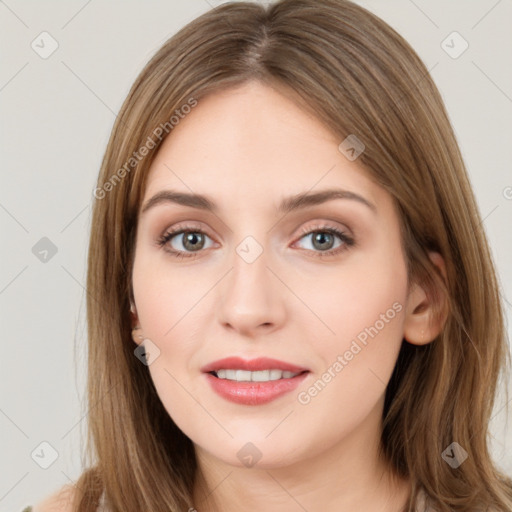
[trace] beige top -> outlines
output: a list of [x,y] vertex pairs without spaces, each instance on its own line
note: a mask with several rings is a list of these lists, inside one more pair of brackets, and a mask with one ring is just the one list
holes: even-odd
[[[418,502],[416,512],[436,512],[430,507],[427,508],[425,504],[426,496],[424,492],[421,492],[418,497]],[[108,512],[108,508],[106,507],[105,500],[105,493],[103,493],[100,499],[99,505],[97,511],[98,512]],[[21,511],[23,512],[38,512],[33,510],[33,506],[28,506]]]

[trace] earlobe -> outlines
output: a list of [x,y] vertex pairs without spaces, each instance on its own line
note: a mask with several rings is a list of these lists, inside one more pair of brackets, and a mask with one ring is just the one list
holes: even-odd
[[[406,309],[406,313],[404,325],[404,338],[410,343],[416,345],[425,345],[433,341],[441,332],[446,320],[446,299],[444,291],[440,286],[428,293],[423,287],[416,283],[414,283],[408,297]],[[431,260],[441,273],[446,282],[446,272],[444,260],[440,254],[436,252],[430,252],[429,256]],[[438,314],[441,309],[442,314]]]
[[132,302],[130,309],[131,324],[132,332],[132,338],[135,343],[139,346],[143,341],[144,337],[142,333],[142,329],[139,322],[138,316],[136,310],[135,306]]
[[424,345],[432,341],[438,334],[429,325],[431,321],[431,317],[430,308],[428,302],[428,298],[424,290],[418,284],[414,284],[412,289],[408,297],[406,311],[406,316],[404,324],[404,338],[410,343],[417,345]]
[[138,345],[140,345],[143,343],[144,337],[142,333],[142,330],[140,326],[135,327],[137,328],[132,329],[132,338],[134,342]]

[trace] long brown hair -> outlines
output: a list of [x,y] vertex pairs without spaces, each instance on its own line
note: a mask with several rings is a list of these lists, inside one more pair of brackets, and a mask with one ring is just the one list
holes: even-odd
[[[366,145],[357,161],[390,193],[399,209],[410,279],[421,283],[439,303],[438,288],[444,289],[447,299],[448,316],[441,334],[430,344],[420,347],[404,342],[386,393],[381,449],[396,473],[410,478],[413,490],[407,508],[414,511],[419,491],[423,488],[431,505],[438,511],[471,511],[481,509],[512,510],[512,482],[494,466],[487,447],[488,427],[500,376],[506,374],[508,356],[501,299],[491,256],[461,155],[440,94],[419,57],[400,35],[375,15],[347,0],[282,0],[266,8],[256,3],[241,2],[219,6],[191,22],[165,43],[140,73],[118,115],[103,160],[96,188],[89,250],[87,285],[89,430],[87,452],[91,464],[76,483],[75,511],[93,512],[103,491],[111,512],[180,511],[191,508],[196,465],[193,443],[177,428],[159,400],[147,368],[134,355],[130,318],[131,278],[138,214],[150,166],[164,136],[172,136],[172,116],[179,118],[208,94],[256,80],[278,88],[322,121],[342,141],[352,133]],[[467,453],[467,459],[456,469],[443,460],[443,451],[456,441]],[[427,255],[432,250],[439,252],[447,263],[445,280]]]

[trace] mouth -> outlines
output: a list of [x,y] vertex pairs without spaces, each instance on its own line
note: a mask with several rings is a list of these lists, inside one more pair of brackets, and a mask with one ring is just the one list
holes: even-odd
[[210,363],[202,367],[201,371],[205,373],[215,372],[216,373],[223,370],[228,371],[244,371],[254,373],[269,371],[273,371],[275,376],[277,371],[287,372],[299,374],[305,371],[309,371],[307,367],[302,367],[297,365],[276,359],[265,357],[260,357],[248,360],[237,356],[231,356]]
[[222,379],[239,382],[266,382],[293,378],[300,374],[308,372],[307,370],[300,372],[294,372],[277,369],[271,369],[255,371],[242,370],[238,369],[218,369],[220,370],[208,372],[218,379]]
[[309,374],[310,370],[302,367],[274,359],[262,358],[251,360],[246,360],[236,357],[230,357],[211,363],[201,369],[214,392],[228,401],[245,405],[261,405],[272,401],[294,390]]

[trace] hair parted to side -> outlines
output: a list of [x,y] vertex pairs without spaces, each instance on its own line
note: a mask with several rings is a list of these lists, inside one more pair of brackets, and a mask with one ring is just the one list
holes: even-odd
[[[312,113],[342,140],[354,133],[366,146],[358,161],[394,199],[400,213],[410,280],[422,283],[440,304],[435,284],[444,286],[448,300],[448,317],[439,338],[422,347],[404,342],[386,394],[382,450],[397,474],[410,476],[413,488],[408,510],[413,511],[419,489],[424,488],[431,504],[437,511],[512,510],[512,482],[493,465],[488,449],[488,427],[500,376],[506,375],[508,353],[501,300],[496,275],[465,167],[440,94],[419,57],[405,40],[377,16],[347,0],[282,0],[266,8],[256,3],[231,3],[215,8],[191,22],[165,43],[137,77],[115,123],[100,170],[97,187],[103,187],[147,140],[158,126],[167,123],[175,111],[195,99],[199,104],[206,95],[256,79],[278,89]],[[130,324],[131,279],[137,218],[149,170],[161,140],[100,198],[95,198],[89,249],[87,283],[89,436],[87,445],[90,466],[76,483],[75,511],[94,512],[103,489],[111,512],[180,511],[191,508],[196,462],[192,442],[177,428],[160,402],[146,366],[135,357]],[[467,450],[468,458],[455,470],[440,455],[454,441]],[[426,253],[437,250],[447,263],[445,281]]]

